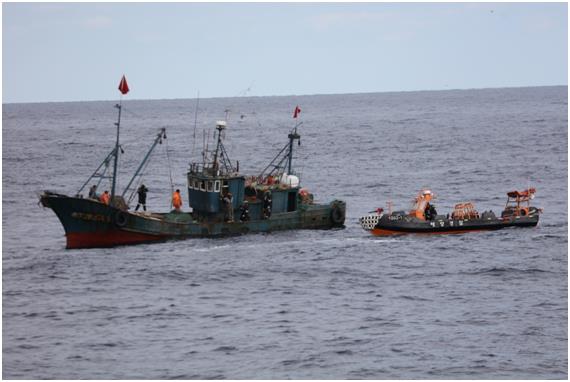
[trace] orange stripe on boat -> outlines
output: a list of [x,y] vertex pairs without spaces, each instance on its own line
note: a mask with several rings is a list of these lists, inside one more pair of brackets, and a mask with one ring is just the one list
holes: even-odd
[[407,232],[392,231],[390,230],[380,229],[375,228],[370,231],[373,235],[378,236],[396,235],[400,234],[404,234]]

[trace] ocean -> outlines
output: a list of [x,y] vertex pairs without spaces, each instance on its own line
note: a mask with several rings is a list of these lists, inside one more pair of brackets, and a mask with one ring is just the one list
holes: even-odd
[[[300,105],[301,139],[293,162],[303,185],[322,203],[337,198],[347,202],[346,229],[293,231],[214,239],[198,239],[102,249],[65,250],[64,230],[53,212],[37,205],[39,193],[45,189],[74,195],[114,146],[116,110],[112,101],[3,105],[2,269],[3,379],[568,379],[568,91],[566,86],[518,88],[271,97],[201,98],[195,123],[196,99],[131,101],[125,96],[121,128],[120,189],[126,185],[160,128],[167,127],[167,140],[156,149],[142,179],[149,191],[147,202],[150,211],[168,211],[172,186],[181,189],[186,199],[185,174],[191,160],[199,160],[205,141],[211,148],[216,120],[228,118],[225,145],[231,159],[239,160],[242,173],[258,174],[287,141],[295,105]],[[372,237],[358,225],[358,218],[391,201],[396,210],[407,210],[419,189],[428,187],[437,195],[434,204],[441,215],[450,212],[456,202],[472,201],[479,211],[502,211],[508,191],[536,186],[535,206],[545,209],[538,227],[456,235]]]

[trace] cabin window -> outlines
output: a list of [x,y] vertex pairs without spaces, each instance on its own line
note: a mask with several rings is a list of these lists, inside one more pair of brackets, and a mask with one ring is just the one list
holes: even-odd
[[212,181],[208,181],[207,184],[207,191],[209,192],[213,192],[213,183]]
[[205,186],[205,181],[200,181],[200,190],[202,191],[206,191]]
[[194,189],[194,179],[190,178],[188,184],[189,182],[189,188]]
[[218,180],[216,180],[214,184],[214,192],[220,192],[220,181]]
[[199,181],[196,179],[194,179],[193,184],[194,184],[194,188],[195,190],[199,190]]

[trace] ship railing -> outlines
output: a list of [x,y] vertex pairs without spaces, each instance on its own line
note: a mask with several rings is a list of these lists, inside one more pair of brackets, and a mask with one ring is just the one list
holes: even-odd
[[195,175],[204,175],[214,177],[235,176],[239,174],[237,171],[224,171],[224,169],[219,168],[216,170],[210,165],[206,164],[206,165],[198,163],[192,163],[189,169],[189,173]]

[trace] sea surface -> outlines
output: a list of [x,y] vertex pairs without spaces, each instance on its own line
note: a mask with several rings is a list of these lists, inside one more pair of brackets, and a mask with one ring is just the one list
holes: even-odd
[[[2,370],[4,379],[500,379],[568,379],[568,87],[552,87],[273,97],[249,97],[201,99],[195,124],[196,99],[135,101],[125,96],[121,128],[120,188],[124,188],[161,127],[167,127],[167,140],[156,149],[142,180],[150,190],[147,204],[152,211],[168,210],[171,187],[180,188],[186,198],[185,173],[191,160],[199,159],[205,139],[211,149],[215,120],[227,118],[226,149],[243,173],[258,174],[286,143],[295,105],[300,105],[301,141],[293,165],[301,175],[301,183],[323,203],[339,197],[348,203],[345,230],[294,231],[216,239],[198,239],[105,249],[65,250],[64,230],[53,212],[37,205],[37,196],[43,189],[75,194],[114,146],[116,113],[113,102],[3,104],[2,151]],[[508,191],[536,186],[535,206],[545,209],[538,227],[442,236],[372,237],[359,226],[358,218],[392,200],[395,209],[407,209],[422,186],[435,191],[437,212],[447,214],[456,202],[473,201],[479,210],[502,211]]]

